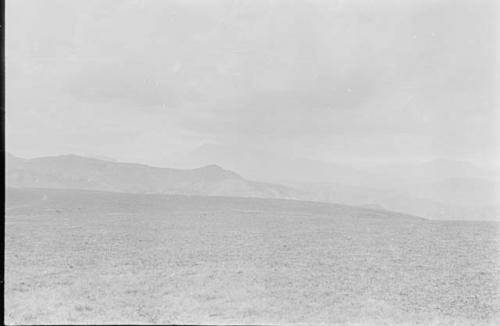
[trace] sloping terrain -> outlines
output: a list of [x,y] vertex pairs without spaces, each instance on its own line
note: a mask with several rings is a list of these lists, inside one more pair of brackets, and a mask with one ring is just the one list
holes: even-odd
[[307,193],[304,198],[311,200],[324,201],[357,205],[379,205],[385,208],[434,219],[463,220],[500,220],[500,188],[496,171],[478,167],[468,162],[445,159],[436,159],[421,163],[382,164],[369,167],[356,167],[349,165],[283,157],[274,153],[254,152],[247,148],[240,148],[209,144],[205,144],[179,160],[184,166],[198,166],[202,164],[215,163],[238,172],[252,179],[278,182],[295,188]]
[[372,205],[394,211],[403,212],[432,219],[449,220],[495,220],[500,221],[500,207],[498,203],[499,198],[497,189],[486,182],[473,180],[454,179],[435,184],[416,184],[402,186],[396,189],[379,189],[327,183],[307,184],[300,184],[295,186],[310,194],[312,200],[341,203],[349,205]]
[[123,163],[87,158],[74,155],[69,155],[29,159],[21,159],[8,154],[6,164],[7,168],[6,177],[7,185],[13,187],[28,187],[95,190],[136,193],[156,193],[198,195],[227,195],[243,197],[297,198],[299,192],[287,187],[263,183],[252,182],[244,179],[236,173],[223,169],[215,165],[211,165],[200,168],[187,170],[153,167],[141,164]]
[[420,217],[393,212],[370,208],[327,203],[280,199],[252,198],[196,196],[174,195],[121,193],[96,191],[61,189],[25,188],[7,188],[6,197],[6,211],[12,215],[24,215],[33,213],[58,211],[71,213],[81,211],[103,213],[147,213],[168,212],[180,210],[195,211],[212,210],[237,211],[241,210],[262,211],[276,211],[285,213],[308,214],[319,214],[342,215],[362,217],[374,217],[387,219],[392,218],[397,219],[426,220]]
[[443,203],[452,204],[460,203],[463,205],[481,205],[485,206],[498,204],[500,195],[498,184],[494,181],[476,178],[450,178],[443,179],[438,182],[430,183],[420,183],[401,186],[397,190],[405,195],[438,201]]
[[[399,182],[420,181],[416,183],[404,183],[392,188],[374,188],[333,183],[292,183],[286,186],[261,182],[250,181],[233,172],[214,165],[189,170],[153,167],[145,165],[93,159],[72,155],[39,158],[27,160],[7,155],[7,185],[13,187],[27,187],[95,190],[134,193],[182,194],[187,195],[274,198],[318,201],[362,206],[373,205],[392,210],[434,219],[467,220],[500,220],[500,211],[498,186],[494,181],[482,179],[484,171],[464,163],[438,160],[410,168],[406,167],[392,168],[385,171],[381,168],[371,172],[351,171],[353,175],[380,183],[386,178],[390,185]],[[462,174],[470,178],[443,178]],[[424,180],[440,180],[429,183]]]
[[39,189],[8,189],[5,244],[5,320],[7,324],[100,324],[104,323],[241,324],[472,325],[498,325],[500,321],[500,227],[496,222],[457,222],[431,221],[397,213],[339,205],[271,199],[130,194],[74,190]]

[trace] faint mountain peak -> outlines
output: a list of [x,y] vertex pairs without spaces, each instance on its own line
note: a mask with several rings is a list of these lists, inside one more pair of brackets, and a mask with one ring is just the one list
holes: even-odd
[[201,173],[202,174],[206,176],[215,177],[233,178],[242,179],[242,177],[238,174],[232,171],[228,170],[225,169],[216,164],[210,164],[208,165],[194,169],[192,171]]
[[30,159],[23,162],[9,164],[7,170],[7,185],[14,187],[24,187],[80,189],[140,193],[162,193],[200,195],[218,195],[242,197],[266,197],[289,198],[296,196],[296,192],[292,189],[272,184],[260,184],[246,179],[231,170],[227,170],[216,164],[211,164],[191,169],[177,169],[151,166],[137,163],[117,162],[111,162],[72,154],[62,155]]
[[227,171],[218,165],[216,164],[208,164],[210,165],[206,165],[199,168],[197,169],[204,170],[211,171],[209,170],[218,171]]

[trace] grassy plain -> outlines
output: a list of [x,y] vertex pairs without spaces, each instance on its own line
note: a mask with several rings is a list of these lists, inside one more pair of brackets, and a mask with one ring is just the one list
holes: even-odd
[[346,206],[281,200],[273,200],[118,194],[98,192],[55,190],[9,189],[7,195],[5,250],[5,323],[10,324],[153,323],[226,324],[312,324],[496,325],[500,324],[500,224],[493,222],[469,222],[431,221],[395,213]]

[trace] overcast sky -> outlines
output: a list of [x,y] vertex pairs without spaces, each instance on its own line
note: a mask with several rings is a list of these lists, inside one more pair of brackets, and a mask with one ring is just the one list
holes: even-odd
[[372,162],[442,158],[470,160],[479,164],[494,162],[498,157],[497,50],[498,33],[496,0],[404,1],[200,1],[16,0],[6,2],[6,55],[7,85],[6,114],[7,150],[24,157],[71,153],[110,156],[117,159],[154,164],[167,164],[176,156],[193,150],[203,144],[218,144],[271,152],[286,156],[332,161]]

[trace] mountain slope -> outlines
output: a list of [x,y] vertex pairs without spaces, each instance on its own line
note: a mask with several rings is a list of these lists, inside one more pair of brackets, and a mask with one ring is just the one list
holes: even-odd
[[264,183],[257,183],[246,180],[234,172],[223,169],[216,165],[212,165],[188,170],[152,167],[147,165],[106,161],[74,155],[68,155],[30,159],[22,159],[9,155],[6,174],[6,182],[8,186],[17,187],[60,188],[139,193],[155,193],[197,195],[227,195],[245,197],[263,197],[296,198],[300,193],[290,188]]
[[383,164],[372,166],[355,166],[349,163],[329,162],[281,156],[275,153],[271,153],[248,148],[210,144],[205,144],[189,153],[184,157],[180,157],[178,164],[182,166],[200,166],[205,164],[214,163],[238,172],[250,179],[277,182],[282,184],[307,183],[331,183],[381,189],[390,189],[406,185],[425,183],[438,183],[445,179],[458,178],[494,180],[496,173],[476,166],[468,162],[445,159],[436,159],[421,163],[417,162],[392,164]]
[[498,192],[494,183],[473,179],[448,179],[440,183],[409,185],[395,189],[380,189],[329,183],[320,184],[316,183],[296,185],[296,187],[309,192],[311,200],[375,207],[379,206],[392,211],[397,211],[433,219],[458,220],[497,220],[500,216],[500,207],[498,203]]
[[[31,159],[22,159],[8,154],[6,158],[7,163],[6,184],[11,187],[26,187],[94,190],[133,193],[148,193],[189,195],[294,199],[326,202],[386,209],[434,219],[469,220],[495,220],[499,218],[498,188],[495,183],[477,177],[481,175],[465,164],[455,164],[457,168],[444,172],[451,163],[438,161],[405,170],[408,176],[404,181],[424,180],[433,180],[440,175],[447,176],[462,173],[470,178],[450,178],[432,182],[409,183],[401,182],[395,187],[378,188],[337,183],[290,183],[290,187],[274,184],[249,181],[238,174],[215,165],[208,165],[201,168],[187,169],[160,168],[139,164],[113,162],[73,155],[69,155]],[[391,173],[376,173],[376,178],[381,178],[385,175],[388,181],[391,177]],[[403,170],[394,172],[392,175],[404,175]]]

